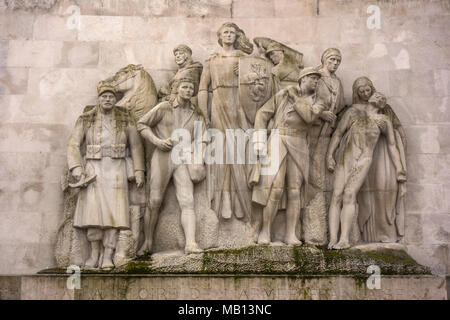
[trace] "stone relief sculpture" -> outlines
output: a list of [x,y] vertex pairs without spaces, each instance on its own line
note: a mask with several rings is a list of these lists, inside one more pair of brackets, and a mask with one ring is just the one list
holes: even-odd
[[[359,242],[398,242],[404,234],[404,202],[406,174],[406,141],[403,127],[384,96],[376,91],[371,81],[365,77],[357,78],[353,86],[353,105],[344,111],[344,93],[342,83],[336,73],[343,58],[338,48],[328,48],[322,53],[320,66],[316,68],[303,68],[301,53],[274,40],[260,37],[253,40],[265,58],[252,55],[253,46],[240,28],[231,22],[222,24],[217,33],[220,50],[209,56],[203,65],[192,60],[192,50],[186,45],[178,45],[173,51],[178,70],[174,77],[157,91],[153,80],[141,65],[128,65],[98,84],[98,105],[87,107],[77,121],[70,137],[67,150],[68,166],[63,181],[65,201],[64,221],[60,228],[55,254],[59,266],[82,263],[87,268],[109,269],[125,264],[138,255],[183,249],[185,254],[200,253],[211,248],[243,247],[253,244],[270,244],[281,238],[286,245],[302,245],[301,239],[316,246],[328,245],[328,249],[345,249]],[[227,153],[234,154],[228,142],[223,144],[223,160],[205,166],[203,154],[212,132],[220,132],[225,139],[229,130],[243,132],[252,139],[244,141],[245,163],[227,162]],[[285,217],[284,231],[275,219],[280,210],[287,212],[278,216],[280,220]],[[256,164],[247,162],[251,152],[259,156]],[[182,131],[190,134],[188,139],[175,140]],[[162,205],[167,202],[178,203],[179,207]],[[243,142],[233,137],[235,145]],[[193,151],[200,149],[201,158]]]
[[[380,240],[389,242],[389,238],[383,234],[386,225],[391,225],[390,229],[396,230],[396,223],[402,223],[402,221],[395,221],[397,216],[401,215],[395,202],[404,195],[403,185],[406,180],[406,169],[398,147],[402,145],[401,137],[396,134],[390,117],[381,113],[382,109],[386,106],[386,98],[381,94],[376,92],[370,80],[364,77],[357,79],[354,84],[354,103],[345,113],[332,137],[327,154],[327,166],[330,171],[335,171],[334,185],[329,214],[330,240],[328,247],[335,249],[344,249],[350,247],[350,233],[357,214],[360,227],[368,240],[377,241],[377,226],[381,231]],[[370,201],[363,203],[357,201],[358,194],[368,178],[370,184],[376,188],[366,191],[372,194],[373,201],[378,202],[376,198],[380,193],[384,195],[383,207],[376,211],[365,212],[367,208],[363,205],[373,205]],[[392,166],[396,169],[388,169],[384,172],[376,171],[377,177],[367,177],[373,162],[383,161],[387,169]],[[386,140],[381,147],[386,149],[390,159],[381,159],[382,155],[374,156],[376,147],[382,136]],[[394,187],[390,181],[390,176],[386,175],[389,171],[396,181]],[[333,155],[340,142],[341,144],[336,160]],[[392,198],[383,194],[387,192],[393,194]],[[338,243],[338,235],[340,227],[340,238]],[[373,179],[379,183],[372,184]],[[368,222],[374,224],[368,226]]]
[[[145,220],[145,241],[139,251],[139,255],[152,251],[153,236],[159,212],[167,185],[172,177],[175,186],[177,199],[181,208],[181,221],[186,239],[185,253],[197,253],[202,251],[196,241],[196,223],[194,207],[194,182],[199,182],[205,178],[206,174],[202,158],[200,164],[195,164],[191,158],[187,163],[175,164],[174,142],[171,138],[176,130],[183,129],[188,131],[191,137],[195,137],[195,126],[200,125],[204,130],[206,125],[202,112],[190,101],[195,91],[195,81],[191,78],[179,78],[176,98],[159,104],[140,119],[138,123],[138,129],[142,137],[156,146],[151,161],[151,170],[149,204],[148,206],[150,210],[146,211]],[[191,154],[191,139],[187,145]]]
[[[78,182],[72,187],[82,187],[78,196],[74,217],[74,227],[85,229],[90,246],[90,257],[85,263],[85,267],[90,268],[100,267],[104,269],[114,268],[113,256],[117,241],[119,230],[130,228],[127,166],[126,157],[126,148],[129,147],[132,159],[136,183],[138,187],[142,187],[145,179],[144,172],[144,156],[143,147],[137,131],[133,117],[127,109],[116,106],[116,91],[114,87],[101,85],[98,89],[99,99],[99,104],[85,111],[77,121],[67,144],[67,155],[69,170]],[[86,150],[84,157],[82,155],[82,147],[84,143]]]
[[[217,32],[219,44],[223,49],[213,54],[205,61],[204,68],[201,78],[198,99],[200,108],[207,117],[211,129],[216,129],[225,134],[226,129],[241,129],[246,130],[252,127],[239,101],[238,82],[239,59],[252,52],[253,46],[249,41],[242,30],[234,23],[224,23]],[[212,209],[223,219],[228,220],[233,216],[240,220],[249,220],[251,212],[251,194],[247,184],[247,168],[245,164],[227,164],[224,157],[222,163],[209,166],[208,183]],[[225,148],[224,155],[229,151]],[[211,95],[207,94],[211,90]]]
[[272,62],[274,66],[271,71],[274,84],[273,93],[275,93],[282,89],[292,85],[296,85],[300,72],[303,67],[303,54],[283,44],[269,38],[259,37],[253,40],[261,53]]
[[[301,209],[305,204],[305,184],[308,180],[309,153],[307,139],[309,124],[315,120],[325,107],[316,101],[316,86],[321,74],[313,68],[304,68],[300,74],[298,85],[289,87],[280,91],[263,106],[257,112],[255,123],[255,152],[260,153],[265,148],[271,160],[273,152],[279,154],[279,168],[271,174],[261,175],[253,189],[253,201],[264,206],[263,213],[263,226],[258,238],[258,243],[267,244],[271,242],[271,225],[278,210],[282,207],[286,207],[286,219],[285,244],[302,244],[296,234]],[[271,118],[274,118],[272,132],[277,131],[280,136],[272,134],[266,147],[261,141],[265,141],[266,128]],[[278,149],[272,150],[271,139],[279,139]],[[285,196],[284,204],[282,203],[283,195]]]
[[178,83],[181,78],[189,78],[193,79],[195,87],[194,97],[196,97],[198,92],[198,88],[203,68],[202,64],[199,62],[194,62],[192,58],[192,52],[191,48],[186,45],[182,44],[174,48],[173,52],[178,69],[176,73],[172,79],[168,82],[162,85],[161,89],[159,90],[158,95],[159,101],[167,101],[175,99],[177,95]]
[[336,76],[336,72],[341,63],[342,57],[340,51],[335,48],[328,48],[323,53],[321,57],[321,65],[317,68],[321,75],[317,88],[317,95],[324,104],[326,108],[324,113],[313,122],[309,133],[310,153],[310,172],[307,196],[307,206],[305,210],[303,227],[305,241],[315,245],[323,245],[327,243],[327,219],[332,187],[332,175],[327,169],[325,160],[328,146],[336,123],[336,116],[344,107],[344,96],[343,87],[340,79]]

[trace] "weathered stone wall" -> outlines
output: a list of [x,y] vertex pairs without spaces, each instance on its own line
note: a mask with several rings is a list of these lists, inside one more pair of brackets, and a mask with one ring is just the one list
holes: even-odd
[[[261,36],[273,38],[303,52],[305,66],[318,66],[322,50],[335,45],[342,50],[343,61],[337,74],[343,79],[347,105],[351,102],[351,87],[356,76],[367,75],[372,79],[377,89],[387,95],[389,102],[406,128],[408,141],[407,161],[409,175],[405,242],[411,255],[421,263],[432,267],[435,273],[450,273],[449,233],[450,229],[450,134],[450,33],[450,1],[404,0],[361,1],[351,0],[129,0],[65,0],[59,1],[1,0],[0,7],[0,274],[23,274],[54,266],[53,247],[59,224],[62,220],[62,197],[60,177],[65,161],[65,144],[73,124],[85,105],[95,103],[97,82],[130,63],[143,64],[158,87],[174,73],[175,67],[171,49],[182,42],[192,47],[194,60],[203,62],[208,55],[218,48],[216,31],[223,22],[231,20],[239,25],[250,38]],[[380,9],[380,29],[368,29],[368,5],[377,5]]]

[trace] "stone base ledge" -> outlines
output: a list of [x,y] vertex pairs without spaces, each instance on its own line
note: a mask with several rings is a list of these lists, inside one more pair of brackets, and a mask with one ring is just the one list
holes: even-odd
[[446,282],[445,276],[420,275],[381,276],[380,283],[380,289],[369,289],[367,285],[367,277],[336,275],[325,276],[301,275],[297,276],[289,275],[154,275],[96,274],[98,275],[80,274],[80,289],[68,289],[67,284],[70,275],[53,275],[0,276],[0,299],[85,300],[120,300],[124,299],[139,300],[312,300],[324,300],[335,299],[339,300],[358,299],[405,299],[410,300],[447,299]]

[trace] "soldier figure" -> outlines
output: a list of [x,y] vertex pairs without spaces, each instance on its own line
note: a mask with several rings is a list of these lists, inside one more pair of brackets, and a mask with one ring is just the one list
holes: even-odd
[[[307,137],[309,126],[323,111],[324,106],[316,101],[315,91],[320,74],[315,68],[306,68],[301,71],[298,81],[298,85],[289,87],[280,91],[258,110],[256,115],[254,139],[255,143],[254,148],[257,154],[264,154],[266,147],[264,141],[269,120],[273,119],[272,133],[267,144],[267,156],[272,160],[275,154],[279,154],[279,166],[276,172],[265,175],[261,175],[253,190],[252,200],[264,206],[263,213],[263,226],[258,238],[258,243],[267,244],[271,242],[271,226],[278,210],[283,207],[283,195],[287,197],[286,212],[286,222],[285,243],[294,245],[302,243],[296,236],[296,228],[299,221],[300,211],[305,204],[304,199],[305,195],[304,188],[305,184],[308,180],[308,173],[309,155]],[[279,138],[278,142],[279,150],[272,150],[271,140]],[[274,135],[277,129],[279,135]]]
[[[126,155],[126,148],[129,148],[133,162],[134,172],[137,186],[142,187],[144,183],[144,160],[143,147],[133,119],[128,111],[124,108],[116,106],[116,92],[114,87],[106,86],[100,86],[98,90],[99,102],[98,106],[88,107],[78,119],[67,144],[68,165],[72,175],[79,181],[76,186],[83,187],[78,197],[74,218],[74,227],[87,229],[87,238],[90,243],[90,256],[84,265],[88,268],[94,268],[98,266],[105,269],[114,267],[113,260],[113,255],[116,245],[118,230],[130,229],[130,223]],[[86,144],[86,152],[84,162],[82,155],[82,144]],[[98,260],[102,256],[102,261]]]

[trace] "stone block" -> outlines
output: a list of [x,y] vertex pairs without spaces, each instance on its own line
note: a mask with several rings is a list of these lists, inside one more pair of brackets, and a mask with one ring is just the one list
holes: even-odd
[[440,46],[435,43],[431,43],[427,45],[419,44],[404,45],[409,53],[409,59],[412,70],[419,70],[423,71],[428,70],[434,70],[437,72],[446,70],[450,70],[450,46]]
[[19,276],[0,276],[0,300],[19,300],[20,298],[21,284],[21,277]]
[[61,60],[58,66],[59,67],[78,68],[95,67],[98,65],[99,59],[99,44],[96,42],[64,42],[62,49]]
[[275,16],[281,18],[289,18],[303,16],[317,16],[317,1],[313,0],[298,1],[284,0],[274,0],[274,6]]
[[97,95],[96,87],[99,81],[104,79],[110,76],[111,72],[114,68],[107,70],[88,68],[90,69],[68,68],[31,68],[29,76],[29,88],[28,93],[43,97],[48,96],[74,98],[77,96],[82,96],[84,101],[84,96],[91,96],[96,97]]
[[342,39],[341,35],[343,30],[340,19],[337,17],[322,17],[320,16],[315,19],[316,25],[314,29],[314,33],[316,38],[316,43],[319,43],[328,47],[339,47],[339,44],[342,43]]
[[[389,71],[389,81],[391,89],[392,95],[397,96],[410,96],[414,97],[421,96],[426,96],[430,97],[436,95],[435,84],[435,75],[433,71],[426,71],[398,70]],[[424,83],[429,84],[424,86]]]
[[[1,232],[0,237],[2,244],[10,242],[35,244],[38,245],[40,238],[40,228],[35,227],[41,225],[41,213],[38,211],[31,211],[23,212],[16,209],[15,207],[14,211],[1,211],[0,213],[2,220],[2,224],[0,227]],[[13,263],[12,266],[16,266]]]
[[0,152],[46,152],[58,154],[65,152],[67,138],[70,132],[68,127],[63,125],[43,124],[18,123],[14,124],[3,124],[0,128]]
[[408,178],[408,182],[421,184],[422,183],[428,183],[439,184],[445,181],[450,181],[450,155],[446,154],[418,154],[413,156],[407,157]]
[[22,94],[26,93],[27,89],[28,81],[28,68],[0,68],[0,95],[13,95]]
[[425,184],[407,183],[406,206],[406,211],[409,213],[419,213],[423,214],[440,213],[444,213],[445,196],[442,184]]
[[423,244],[428,245],[447,245],[450,238],[450,217],[448,213],[444,214],[432,214],[424,215],[422,220],[423,228]]
[[418,245],[414,244],[415,245],[407,245],[407,250],[408,254],[419,263],[423,263],[430,267],[433,274],[443,275],[448,274],[448,264],[449,256],[448,244],[440,245],[426,245],[422,244]]
[[78,33],[78,41],[121,41],[123,37],[123,17],[109,16],[81,16],[80,21],[80,29]]
[[15,40],[9,42],[8,59],[7,65],[10,67],[53,67],[59,64],[61,60],[61,51],[63,46],[63,42],[51,41],[31,41]]
[[381,290],[370,290],[358,279],[348,276],[300,277],[276,276],[272,277],[256,276],[179,276],[126,276],[120,277],[92,275],[83,275],[81,283],[81,290],[67,290],[67,275],[36,275],[22,277],[21,299],[110,300],[126,299],[131,300],[213,300],[307,300],[330,299],[337,300],[360,299],[421,299],[446,299],[445,278],[434,276],[383,276]]
[[69,41],[73,41],[77,40],[77,36],[78,32],[76,24],[74,22],[74,17],[68,15],[63,17],[47,14],[42,15],[37,15],[34,24],[33,35],[33,39],[38,40],[50,40]]
[[407,244],[418,244],[422,243],[423,239],[423,224],[422,226],[423,215],[419,214],[407,214],[405,218],[405,231],[404,242]]
[[232,2],[231,11],[231,18],[258,18],[262,17],[267,18],[274,17],[276,11],[277,1],[271,0],[236,0]]
[[448,97],[450,94],[450,69],[438,69],[434,70],[434,89],[436,96],[441,97]]
[[439,153],[448,154],[450,150],[450,146],[448,141],[448,137],[450,133],[450,128],[448,125],[440,124],[426,126],[424,125],[418,125],[404,126],[409,144],[408,142],[407,154],[434,153]]
[[414,97],[407,96],[403,97],[392,97],[388,98],[388,103],[393,108],[403,125],[418,124],[423,125],[436,123],[441,124],[448,123],[450,120],[450,113],[446,110],[450,110],[450,102],[449,97]]
[[22,182],[19,191],[19,205],[16,209],[20,212],[32,212],[35,210],[39,210],[39,212],[61,212],[63,207],[62,208],[63,199],[61,185],[60,181],[53,183],[49,183],[42,181],[36,182],[33,181],[29,182]]
[[[7,259],[0,259],[0,274],[25,274],[34,273],[45,267],[47,265],[41,262],[38,266],[39,256],[39,246],[38,242],[27,242],[19,240],[15,241],[9,241],[5,240],[0,243],[0,255],[11,258]],[[20,229],[24,227],[14,225],[9,225],[8,233],[15,229]]]
[[23,13],[13,12],[15,13],[8,12],[0,13],[0,40],[23,40],[32,39],[33,31],[34,15],[29,13]]
[[0,67],[4,67],[7,65],[8,51],[9,48],[8,41],[0,41]]

